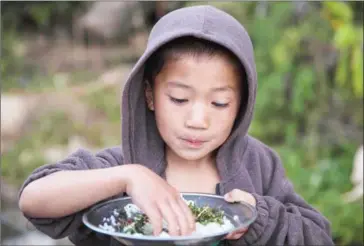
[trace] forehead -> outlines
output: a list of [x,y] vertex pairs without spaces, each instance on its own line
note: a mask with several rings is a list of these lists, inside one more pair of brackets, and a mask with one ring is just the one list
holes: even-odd
[[184,55],[177,58],[167,60],[157,77],[157,82],[159,82],[173,87],[174,83],[169,82],[177,82],[185,84],[189,87],[196,88],[204,88],[209,89],[223,87],[230,87],[237,90],[240,86],[240,76],[237,68],[230,62],[228,58],[221,55],[214,55],[210,56],[204,55]]

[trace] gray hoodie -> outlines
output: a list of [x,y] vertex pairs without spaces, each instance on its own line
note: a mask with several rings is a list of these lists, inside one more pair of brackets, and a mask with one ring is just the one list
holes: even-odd
[[[166,15],[155,25],[150,34],[145,52],[133,68],[125,84],[122,101],[122,142],[121,146],[105,149],[94,155],[87,150],[81,149],[58,163],[45,165],[35,170],[24,183],[21,190],[32,181],[61,170],[79,170],[103,168],[132,163],[139,163],[151,168],[154,172],[163,177],[165,169],[163,141],[158,132],[153,114],[148,110],[145,102],[143,77],[144,65],[148,57],[162,45],[178,37],[187,36],[193,36],[218,43],[226,47],[238,57],[245,68],[248,80],[249,96],[245,111],[240,113],[238,120],[229,138],[218,151],[216,161],[221,180],[216,190],[217,194],[222,195],[236,188],[252,193],[256,199],[258,215],[257,219],[250,227],[248,231],[241,239],[227,242],[232,245],[245,245],[249,244],[266,245],[333,245],[329,222],[316,210],[309,205],[295,192],[292,184],[287,178],[279,157],[272,149],[247,134],[252,119],[256,95],[257,77],[252,43],[248,34],[242,25],[229,14],[210,6],[196,6],[176,10]],[[56,219],[42,219],[26,217],[36,228],[53,238],[69,237],[76,245],[121,245],[108,237],[96,234],[88,229],[82,224],[81,218],[83,210],[78,213]]]

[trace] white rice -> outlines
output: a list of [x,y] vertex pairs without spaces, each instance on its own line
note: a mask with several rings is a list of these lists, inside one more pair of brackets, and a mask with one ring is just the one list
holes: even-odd
[[[205,236],[229,230],[234,228],[234,226],[229,219],[224,216],[223,219],[223,224],[221,225],[215,222],[212,222],[205,225],[197,222],[195,226],[195,230],[192,234],[192,236]],[[107,231],[116,232],[115,226],[120,226],[120,223],[116,222],[116,218],[119,214],[115,208],[112,215],[108,218],[104,217],[102,222],[99,227]],[[141,213],[141,210],[134,204],[127,204],[124,208],[128,218],[130,218],[136,213]],[[151,224],[147,223],[143,229],[151,233],[153,229]],[[171,236],[168,233],[164,231],[156,237],[167,238]],[[145,236],[144,234],[136,233],[132,236]],[[168,227],[167,223],[163,220],[163,227],[166,228]],[[188,205],[195,202],[185,200]],[[124,233],[130,226],[126,226],[123,229]]]

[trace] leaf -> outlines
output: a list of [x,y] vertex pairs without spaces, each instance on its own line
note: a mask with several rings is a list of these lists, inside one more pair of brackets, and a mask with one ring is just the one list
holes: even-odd
[[341,25],[337,30],[334,37],[334,44],[339,48],[345,48],[350,46],[354,44],[356,40],[357,34],[357,33],[354,28],[351,24],[343,24],[345,25]]
[[353,15],[352,11],[350,7],[347,3],[336,1],[337,2],[326,1],[322,3],[328,11],[337,18],[338,18],[347,22],[349,22],[353,19]]
[[363,54],[362,50],[361,45],[356,45],[353,51],[351,63],[351,69],[353,80],[353,84],[354,94],[362,99],[363,95]]

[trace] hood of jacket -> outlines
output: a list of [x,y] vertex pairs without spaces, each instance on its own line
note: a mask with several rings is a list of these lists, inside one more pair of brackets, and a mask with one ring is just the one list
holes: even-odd
[[158,131],[153,113],[148,109],[145,98],[144,66],[148,58],[160,47],[170,41],[183,36],[191,36],[220,44],[236,55],[245,69],[248,86],[248,93],[247,104],[244,111],[239,112],[235,126],[226,142],[219,149],[217,155],[217,164],[219,172],[223,179],[228,178],[240,164],[239,160],[246,147],[245,138],[252,120],[256,95],[257,77],[252,42],[246,30],[235,18],[223,11],[208,5],[188,7],[175,10],[167,14],[158,21],[151,31],[145,51],[136,63],[128,77],[124,87],[121,110],[122,124],[122,146],[125,163],[137,163],[145,165],[160,174],[165,170],[164,151],[164,143]]

